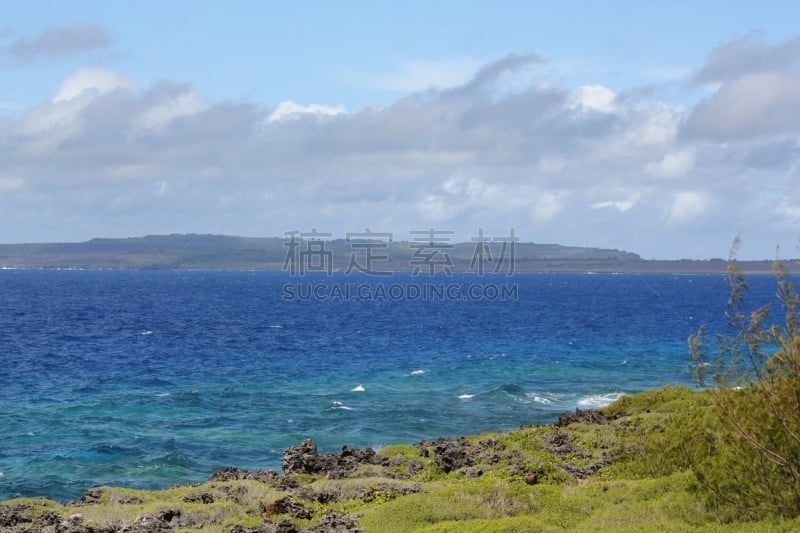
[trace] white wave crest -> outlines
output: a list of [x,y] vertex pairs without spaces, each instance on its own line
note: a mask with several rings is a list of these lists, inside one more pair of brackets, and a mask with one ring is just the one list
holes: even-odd
[[536,393],[530,392],[525,392],[525,396],[530,399],[537,403],[548,405],[546,404],[552,404],[553,402],[552,400],[546,397],[537,395]]
[[351,388],[351,392],[364,392],[365,390],[364,386],[360,384],[358,385],[352,389]]
[[473,394],[463,394],[457,397],[461,400],[466,400],[474,398],[475,395]]
[[598,408],[603,407],[612,403],[625,394],[617,391],[613,393],[590,395],[582,398],[577,402],[577,406],[583,408]]

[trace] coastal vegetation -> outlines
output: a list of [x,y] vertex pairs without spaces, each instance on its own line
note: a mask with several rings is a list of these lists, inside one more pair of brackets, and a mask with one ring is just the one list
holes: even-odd
[[731,290],[727,318],[733,334],[716,338],[716,358],[707,355],[703,332],[690,339],[691,352],[697,367],[698,380],[707,387],[713,402],[713,410],[685,423],[696,428],[695,438],[687,442],[687,458],[707,503],[736,518],[760,518],[766,516],[797,516],[800,512],[800,338],[798,310],[800,301],[784,266],[776,262],[777,297],[781,304],[780,317],[776,320],[769,305],[749,310],[746,299],[747,285],[744,275],[731,263],[727,275]]

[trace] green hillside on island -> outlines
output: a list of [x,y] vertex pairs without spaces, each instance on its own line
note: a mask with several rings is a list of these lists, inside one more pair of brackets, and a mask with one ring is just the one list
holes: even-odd
[[[635,253],[620,250],[533,243],[514,242],[513,251],[508,243],[489,240],[479,249],[479,242],[451,242],[442,237],[431,246],[415,241],[393,241],[373,239],[324,239],[313,245],[311,240],[298,237],[292,249],[289,238],[241,237],[217,235],[174,234],[113,239],[99,238],[77,243],[0,244],[0,268],[65,269],[79,269],[262,270],[278,271],[287,268],[287,254],[305,252],[326,253],[332,271],[347,271],[352,257],[360,266],[365,267],[367,253],[373,257],[370,267],[376,270],[398,272],[411,272],[421,265],[421,273],[427,273],[427,265],[422,264],[422,258],[436,255],[436,272],[442,272],[445,267],[454,272],[476,272],[482,262],[485,273],[538,272],[724,273],[726,264],[724,260],[645,260]],[[738,266],[744,271],[754,273],[771,272],[771,261],[741,261]]]

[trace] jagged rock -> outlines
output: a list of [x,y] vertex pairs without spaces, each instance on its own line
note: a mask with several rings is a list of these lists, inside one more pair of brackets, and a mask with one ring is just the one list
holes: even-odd
[[74,502],[80,505],[89,504],[93,504],[98,503],[101,501],[103,490],[99,488],[93,488],[88,490],[83,494],[78,502]]
[[214,472],[209,479],[209,481],[229,481],[245,479],[250,473],[249,471],[235,467],[227,467],[222,470]]
[[174,531],[174,529],[171,525],[155,515],[144,515],[137,518],[132,525],[123,528],[121,533],[170,533]]
[[299,496],[305,499],[318,502],[322,504],[333,503],[339,501],[339,497],[337,493],[329,490],[306,487],[299,491]]
[[565,427],[573,423],[598,424],[604,424],[608,422],[608,418],[601,412],[597,410],[586,410],[576,409],[574,413],[564,412],[566,413],[561,414],[558,420],[555,424],[558,427]]
[[255,480],[267,483],[280,490],[286,490],[297,487],[294,480],[289,480],[283,475],[273,470],[261,470],[254,472],[234,467],[228,467],[220,471],[215,472],[209,479],[209,481],[225,481],[248,480]]
[[22,505],[6,506],[0,506],[0,527],[13,527],[19,524],[32,522],[31,518],[27,513],[28,506]]
[[567,433],[559,432],[549,437],[544,447],[547,450],[561,457],[565,457],[570,454],[575,452],[576,449],[573,445],[570,437]]
[[218,489],[226,494],[226,500],[234,502],[238,504],[244,503],[244,497],[248,494],[248,489],[246,485],[240,485],[236,487],[226,486],[218,487]]
[[478,467],[469,467],[471,468],[466,468],[464,471],[464,475],[467,477],[473,477],[473,478],[482,476],[484,472],[482,468]]
[[274,524],[275,529],[274,530],[275,533],[297,533],[297,528],[291,520],[286,519]]
[[577,479],[583,480],[595,475],[600,469],[612,463],[610,456],[604,453],[603,456],[597,461],[587,466],[582,467],[569,463],[562,463],[560,466],[564,471]]
[[262,514],[267,517],[283,514],[288,514],[294,518],[309,519],[314,514],[299,503],[291,496],[285,496],[273,502],[268,503],[262,502],[261,506]]
[[434,460],[441,470],[447,473],[465,466],[471,466],[473,462],[471,446],[465,438],[461,437],[456,439],[439,439],[433,442],[434,451]]
[[69,518],[65,518],[55,511],[46,511],[37,517],[31,517],[27,513],[28,506],[22,505],[15,506],[0,506],[0,531],[13,531],[19,533],[115,533],[119,528],[114,524],[92,527],[86,526],[81,523],[82,518],[80,514],[73,515]]
[[120,530],[121,533],[162,533],[173,532],[180,528],[195,527],[201,525],[192,515],[184,515],[180,509],[172,508],[162,510],[156,514],[147,514],[136,518],[132,525],[126,527]]
[[314,441],[306,438],[299,446],[289,448],[284,451],[282,461],[282,468],[285,474],[301,473],[324,474],[331,478],[340,478],[344,477],[354,470],[360,464],[382,464],[388,460],[378,457],[375,451],[370,448],[363,449],[343,447],[340,455],[332,454],[320,454]]
[[349,515],[341,515],[337,513],[329,513],[322,518],[317,524],[303,530],[303,533],[361,533],[364,531],[357,526],[357,518]]
[[214,502],[214,498],[212,494],[208,492],[195,492],[183,497],[182,501],[190,503],[195,503],[210,504]]
[[231,481],[247,479],[251,479],[252,473],[246,470],[234,467],[226,467],[225,469],[213,473],[209,480],[210,481]]
[[274,488],[278,490],[285,491],[290,491],[296,489],[300,486],[299,482],[291,477],[286,475],[279,475],[271,480],[270,485]]
[[273,470],[259,470],[251,474],[250,479],[256,480],[265,483],[274,483],[276,479],[280,479],[283,475]]
[[298,446],[288,448],[284,451],[282,459],[282,466],[283,472],[288,474],[295,473],[317,473],[330,470],[335,462],[335,457],[329,454],[319,455],[316,444],[312,439],[306,439]]

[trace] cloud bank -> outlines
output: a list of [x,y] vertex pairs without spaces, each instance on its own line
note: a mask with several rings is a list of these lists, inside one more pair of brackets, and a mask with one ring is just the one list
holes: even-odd
[[[480,229],[504,236],[512,226],[523,240],[628,249],[648,257],[722,257],[737,230],[753,241],[752,256],[771,257],[778,241],[791,250],[800,233],[800,81],[796,51],[800,37],[770,47],[750,35],[714,50],[688,83],[714,87],[696,106],[673,106],[642,91],[616,92],[597,83],[574,88],[532,81],[524,75],[541,67],[547,60],[536,53],[512,54],[481,66],[471,78],[455,86],[418,90],[382,108],[347,109],[335,102],[281,102],[270,108],[246,102],[209,101],[188,84],[165,80],[143,87],[124,73],[101,68],[82,68],[66,78],[50,99],[13,118],[0,118],[0,214],[7,223],[0,233],[3,242],[41,241],[178,232],[203,232],[272,236],[313,227],[340,235],[350,231],[389,231],[402,240],[412,230],[430,228],[453,230],[464,241]],[[32,41],[18,41],[10,49],[22,59],[54,57],[58,42],[64,51],[105,47],[108,37],[86,27],[48,31]],[[434,87],[413,79],[413,87]]]

